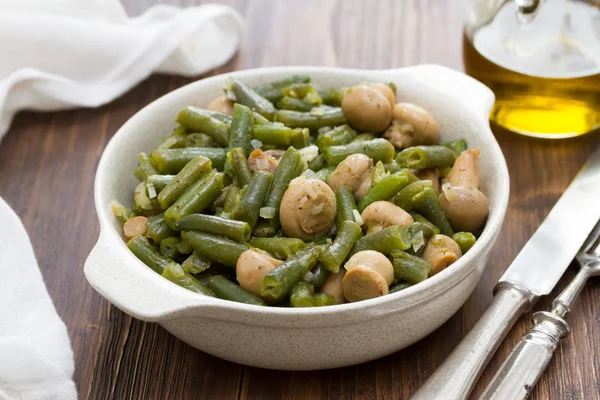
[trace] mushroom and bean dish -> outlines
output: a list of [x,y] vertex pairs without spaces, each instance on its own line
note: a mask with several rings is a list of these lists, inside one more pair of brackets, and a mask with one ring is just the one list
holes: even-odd
[[433,115],[420,105],[396,101],[395,85],[377,81],[344,88],[318,88],[310,83],[310,77],[297,75],[253,88],[234,78],[224,88],[224,94],[202,108],[187,106],[175,118],[179,126],[166,136],[151,154],[138,153],[139,166],[133,175],[140,181],[133,194],[132,209],[114,202],[113,211],[120,221],[128,248],[151,269],[178,285],[201,294],[249,304],[300,307],[326,306],[375,298],[408,288],[447,268],[473,246],[488,217],[488,199],[479,187],[479,149],[469,149],[464,139],[440,142],[440,129]]

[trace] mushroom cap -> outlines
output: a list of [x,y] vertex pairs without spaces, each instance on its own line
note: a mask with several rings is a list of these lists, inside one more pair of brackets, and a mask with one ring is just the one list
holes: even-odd
[[394,107],[396,98],[395,94],[388,84],[387,86],[387,84],[380,82],[376,82],[378,83],[373,83],[369,84],[369,88],[370,87],[377,90],[383,94],[388,100],[390,103],[390,107]]
[[459,186],[453,186],[446,182],[442,187],[442,192],[439,197],[442,207],[447,215],[450,223],[455,230],[460,231],[474,232],[482,228],[487,218],[489,211],[489,205],[488,198],[480,191],[476,189]]
[[389,293],[388,285],[383,276],[377,272],[361,265],[358,265],[346,273],[342,281],[344,297],[350,302],[360,301],[385,295]]
[[411,103],[396,103],[392,112],[392,123],[383,136],[398,148],[404,148],[417,145],[429,145],[437,143],[439,136],[439,131],[437,123],[431,114],[423,108]]
[[210,102],[206,108],[208,110],[215,111],[231,115],[233,112],[233,106],[234,102],[223,95],[215,98]]
[[394,271],[392,263],[386,256],[379,252],[371,250],[365,250],[356,253],[344,264],[344,268],[348,271],[360,266],[373,270],[382,276],[388,285],[394,280]]
[[327,182],[333,191],[335,191],[341,187],[346,186],[350,188],[355,196],[357,198],[357,194],[363,185],[363,181],[368,180],[368,185],[370,189],[371,171],[373,164],[373,160],[369,157],[363,154],[353,154],[345,158],[327,178]]
[[375,201],[364,209],[361,216],[364,222],[363,228],[368,229],[374,225],[381,226],[381,229],[391,226],[397,225],[408,226],[414,222],[413,218],[410,214],[400,207],[389,201]]
[[463,255],[459,245],[450,237],[440,234],[435,234],[428,242],[421,257],[431,264],[430,277],[438,273],[453,263]]
[[345,302],[345,298],[343,294],[343,288],[342,283],[346,272],[343,268],[337,273],[331,273],[328,277],[324,285],[320,288],[319,292],[331,295],[335,298],[338,304],[342,304]]
[[243,252],[238,259],[236,266],[236,277],[241,287],[247,290],[255,295],[260,296],[260,284],[264,277],[275,268],[284,262],[272,257],[267,253],[254,249],[250,249]]
[[366,85],[357,85],[348,90],[344,95],[342,99],[342,109],[351,126],[360,131],[367,132],[382,132],[389,126],[392,120],[392,107],[388,98],[381,91]]

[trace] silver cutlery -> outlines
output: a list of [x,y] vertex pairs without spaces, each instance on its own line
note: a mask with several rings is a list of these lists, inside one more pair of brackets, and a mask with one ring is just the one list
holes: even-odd
[[572,260],[600,217],[600,148],[598,148],[558,201],[549,214],[506,271],[495,288],[493,302],[472,329],[444,362],[412,397],[413,400],[445,399],[443,400],[466,399],[472,390],[478,378],[501,342],[522,313],[530,311],[539,297],[550,293]]

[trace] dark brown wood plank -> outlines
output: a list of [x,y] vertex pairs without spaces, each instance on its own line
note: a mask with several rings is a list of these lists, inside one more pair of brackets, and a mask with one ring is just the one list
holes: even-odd
[[[405,399],[420,386],[468,331],[490,303],[492,287],[556,201],[599,140],[598,134],[559,142],[529,139],[496,129],[498,139],[506,155],[511,177],[511,199],[505,223],[482,280],[462,309],[436,332],[407,349],[382,359],[352,367],[313,372],[283,372],[244,367],[210,356],[181,343],[158,325],[139,322],[117,310],[93,291],[83,276],[82,266],[99,233],[93,203],[93,179],[98,159],[109,138],[137,110],[168,91],[188,83],[189,79],[154,75],[120,98],[102,108],[51,113],[20,113],[0,147],[0,194],[20,215],[30,235],[50,294],[69,329],[76,361],[75,379],[81,399],[280,399]],[[246,27],[239,53],[225,66],[208,75],[234,70],[275,65],[322,65],[355,68],[394,68],[419,63],[434,62],[461,69],[461,33],[467,0],[337,0],[274,1],[270,0],[221,0],[244,14]],[[573,332],[563,343],[532,395],[531,399],[600,399],[600,284],[590,282],[569,318]],[[484,374],[473,395],[480,392],[511,349],[531,325],[526,316],[519,321]],[[159,0],[125,0],[125,8],[136,16]],[[556,296],[576,271],[573,266],[550,297]],[[169,4],[189,6],[206,2],[200,0],[169,0]],[[541,301],[535,309],[548,309],[551,298]]]

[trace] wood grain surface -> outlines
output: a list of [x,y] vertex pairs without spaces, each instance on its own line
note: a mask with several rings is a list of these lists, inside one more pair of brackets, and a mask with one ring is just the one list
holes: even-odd
[[[546,215],[599,141],[598,133],[564,141],[536,140],[494,129],[505,154],[511,177],[511,198],[504,226],[482,280],[463,308],[436,332],[407,349],[375,361],[352,367],[316,372],[282,372],[246,367],[218,359],[185,345],[157,325],[133,320],[100,297],[84,279],[83,263],[99,233],[93,201],[93,181],[95,169],[104,146],[117,129],[138,110],[160,96],[192,80],[173,76],[153,75],[116,101],[100,108],[48,113],[20,112],[0,148],[0,195],[16,210],[29,232],[48,289],[60,314],[68,326],[76,363],[75,379],[81,399],[402,399],[415,391],[439,365],[490,304],[494,284]],[[391,68],[431,62],[461,69],[461,33],[467,0],[247,0],[222,1],[239,10],[247,22],[240,50],[228,64],[209,75],[262,66],[293,65],[319,65],[364,68]],[[532,393],[531,399],[600,399],[600,284],[590,281],[569,318],[573,333],[562,342],[548,369]],[[530,325],[528,316],[521,318],[499,350],[475,390],[475,396]],[[128,13],[136,16],[158,1],[150,0],[124,0]],[[554,297],[576,273],[573,265],[550,297]],[[551,299],[541,300],[535,309],[548,309]],[[191,0],[171,4],[189,6],[203,2]]]

